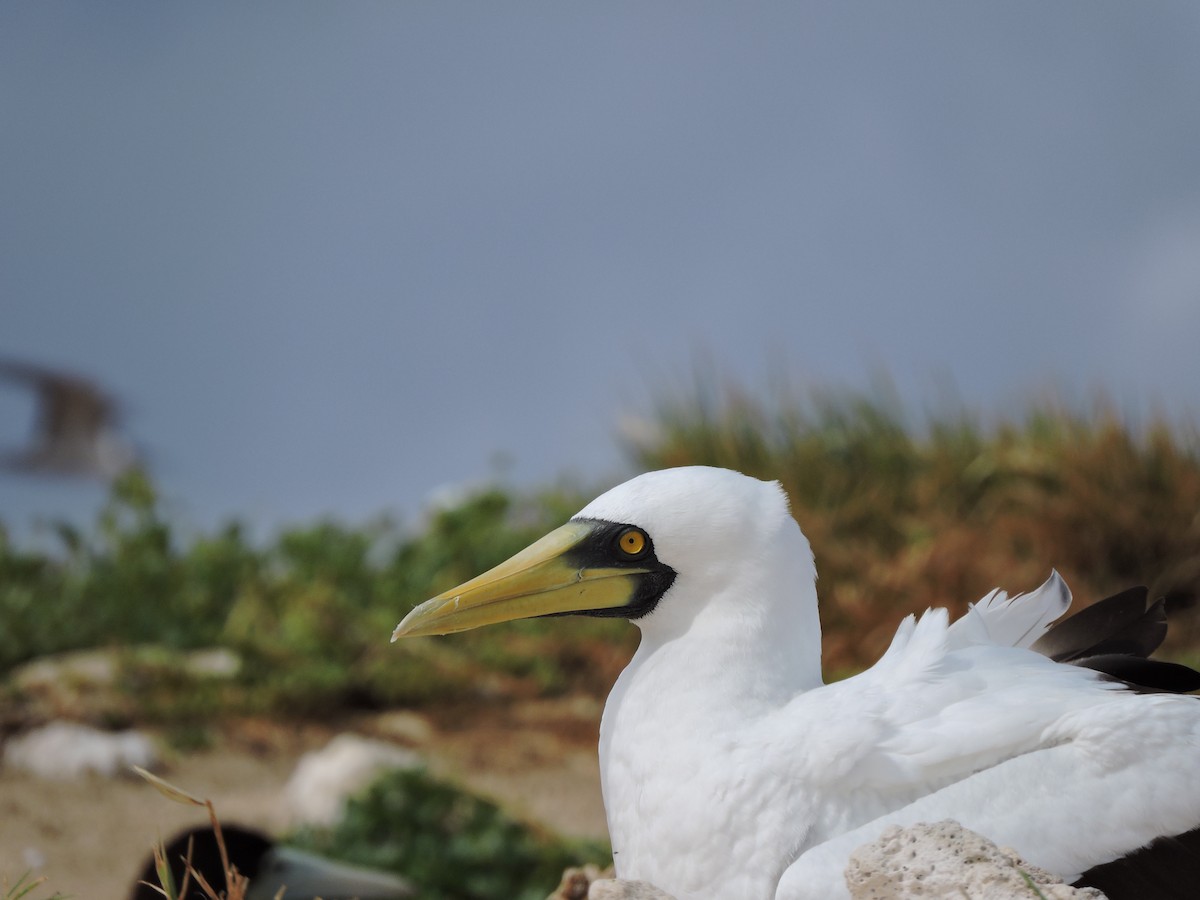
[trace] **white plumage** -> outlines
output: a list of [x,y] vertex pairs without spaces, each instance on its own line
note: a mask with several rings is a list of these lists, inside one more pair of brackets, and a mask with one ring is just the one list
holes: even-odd
[[[652,540],[652,554],[676,576],[649,612],[636,619],[643,641],[609,696],[601,726],[600,755],[604,795],[618,877],[648,881],[678,898],[798,899],[846,897],[843,871],[850,852],[892,825],[955,819],[1069,881],[1160,836],[1181,834],[1200,826],[1200,779],[1193,773],[1200,749],[1200,705],[1190,696],[1135,693],[1089,669],[1054,662],[1028,648],[1067,607],[1071,596],[1056,573],[1036,592],[1011,598],[993,591],[953,625],[943,609],[904,619],[885,655],[867,672],[834,684],[823,685],[813,557],[779,486],[727,471],[696,467],[649,473],[617,487],[590,503],[573,521],[637,526]],[[431,601],[403,622],[397,633],[409,633],[411,619],[431,616]]]

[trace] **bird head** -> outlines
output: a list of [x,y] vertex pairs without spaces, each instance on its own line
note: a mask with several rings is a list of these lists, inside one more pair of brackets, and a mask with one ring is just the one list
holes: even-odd
[[566,523],[499,566],[416,607],[396,628],[392,637],[445,634],[519,618],[571,614],[625,617],[644,628],[687,627],[701,612],[703,606],[724,595],[724,588],[741,578],[741,594],[755,596],[752,573],[777,569],[772,564],[783,543],[795,556],[797,538],[804,547],[804,562],[811,571],[811,554],[787,508],[786,497],[777,483],[765,482],[728,470],[705,467],[686,467],[646,473],[616,487],[594,500]]

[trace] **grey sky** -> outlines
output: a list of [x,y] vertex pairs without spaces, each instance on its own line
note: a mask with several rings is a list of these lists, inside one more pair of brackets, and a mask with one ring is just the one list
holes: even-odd
[[[1045,384],[1107,389],[1129,409],[1195,414],[1200,369],[1200,16],[1194,3],[463,4],[439,3],[2,3],[0,11],[0,353],[93,374],[129,402],[129,429],[152,452],[160,484],[182,520],[204,525],[234,514],[267,526],[330,512],[355,520],[385,509],[411,516],[435,487],[485,478],[497,451],[511,456],[519,482],[545,481],[562,472],[600,479],[622,465],[613,436],[620,417],[646,409],[664,381],[685,382],[698,351],[753,386],[781,367],[802,380],[863,385],[882,366],[917,403],[948,377],[964,400],[988,410],[1013,404]],[[93,508],[102,490],[0,477],[0,517],[14,523]],[[0,440],[13,444],[27,430],[28,399],[0,385]]]

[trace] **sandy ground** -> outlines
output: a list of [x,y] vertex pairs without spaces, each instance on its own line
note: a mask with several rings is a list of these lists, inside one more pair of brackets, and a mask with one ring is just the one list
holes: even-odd
[[[206,822],[205,811],[174,804],[137,779],[45,781],[0,770],[0,874],[11,880],[30,869],[50,877],[40,898],[56,889],[78,900],[118,900],[125,896],[153,841],[186,826]],[[451,717],[435,723],[432,736],[416,747],[433,769],[503,803],[518,814],[576,836],[603,836],[605,828],[596,755],[599,704],[578,699],[535,703]],[[212,749],[170,756],[160,774],[191,793],[213,800],[222,818],[278,831],[286,827],[289,818],[280,793],[301,753],[323,746],[339,730],[379,735],[376,719],[363,717],[331,727],[282,725],[258,720],[232,723],[222,729]]]

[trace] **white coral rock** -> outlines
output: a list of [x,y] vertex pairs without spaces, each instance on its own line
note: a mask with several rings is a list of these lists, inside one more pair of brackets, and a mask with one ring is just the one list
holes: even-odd
[[343,814],[347,799],[363,790],[384,772],[398,768],[412,768],[421,764],[421,757],[414,752],[383,741],[366,738],[350,733],[344,733],[335,737],[322,749],[306,753],[298,762],[285,788],[285,796],[293,823],[326,826],[335,824]]
[[1073,888],[1047,872],[1024,862],[1013,850],[1000,848],[987,839],[950,820],[930,824],[920,823],[907,828],[891,826],[877,840],[858,849],[851,856],[845,873],[852,900],[962,900],[963,896],[1003,900],[1031,900],[1039,891],[1046,900],[1103,900],[1103,894],[1092,888]]
[[135,731],[107,732],[73,722],[55,721],[9,740],[3,749],[4,766],[43,778],[57,780],[75,779],[91,774],[107,777],[128,774],[132,765],[150,769],[157,765],[159,757],[153,741],[143,733]]

